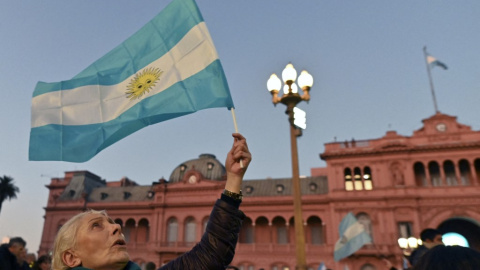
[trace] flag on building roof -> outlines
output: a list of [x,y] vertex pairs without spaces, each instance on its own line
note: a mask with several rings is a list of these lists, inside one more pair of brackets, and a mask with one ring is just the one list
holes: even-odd
[[200,12],[194,0],[173,0],[168,6],[132,36],[70,80],[52,83],[38,82],[33,94],[29,160],[59,160],[75,162],[83,162],[90,159],[103,149],[146,126],[195,112],[207,108],[222,107],[233,108],[234,106],[223,70],[211,37]]
[[339,226],[339,231],[340,239],[336,243],[334,249],[334,258],[336,262],[352,254],[358,250],[364,245],[372,242],[371,238],[368,233],[365,232],[364,225],[358,222],[354,215],[350,211],[342,220]]
[[434,57],[430,55],[427,54],[427,63],[429,64],[430,68],[433,68],[434,66],[438,66],[446,70],[449,68],[445,65],[445,64]]

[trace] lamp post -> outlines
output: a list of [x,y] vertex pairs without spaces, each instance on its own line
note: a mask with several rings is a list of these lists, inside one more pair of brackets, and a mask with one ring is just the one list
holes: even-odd
[[283,71],[282,76],[284,84],[284,93],[280,98],[279,93],[282,83],[276,74],[272,74],[267,82],[267,88],[272,95],[272,100],[273,104],[283,103],[287,108],[286,112],[290,125],[291,150],[292,160],[292,182],[294,209],[294,221],[296,248],[297,270],[307,270],[305,251],[305,238],[302,215],[301,202],[300,181],[298,160],[297,137],[300,133],[294,123],[295,119],[294,113],[294,109],[297,104],[302,101],[309,101],[310,97],[309,93],[310,89],[313,84],[313,77],[307,71],[303,70],[298,78],[299,87],[303,90],[302,96],[298,92],[298,88],[295,82],[297,78],[297,73],[292,64],[290,62]]
[[411,237],[407,238],[399,238],[398,240],[398,244],[399,246],[402,250],[405,257],[409,257],[411,255],[412,251],[416,249],[418,246],[419,245],[423,244],[422,243],[421,239],[418,239],[414,237]]

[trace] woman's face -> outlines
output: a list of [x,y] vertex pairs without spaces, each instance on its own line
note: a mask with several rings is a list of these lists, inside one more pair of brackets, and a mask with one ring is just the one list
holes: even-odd
[[115,224],[111,218],[99,213],[92,213],[86,215],[81,219],[76,238],[77,243],[73,250],[74,254],[81,260],[81,266],[88,268],[98,270],[106,268],[116,268],[121,269],[129,262],[129,256],[126,249],[126,243],[119,224]]

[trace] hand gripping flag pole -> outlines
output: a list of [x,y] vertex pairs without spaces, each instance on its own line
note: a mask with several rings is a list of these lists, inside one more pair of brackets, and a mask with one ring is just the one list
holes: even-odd
[[[235,131],[236,133],[240,133],[238,131],[238,129],[235,113],[233,106],[231,109],[232,115]],[[244,168],[243,162],[241,158],[240,160],[240,167],[243,168]]]

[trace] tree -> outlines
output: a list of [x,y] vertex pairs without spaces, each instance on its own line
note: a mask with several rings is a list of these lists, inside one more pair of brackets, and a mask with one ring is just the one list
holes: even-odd
[[3,202],[7,199],[11,200],[17,198],[17,193],[19,192],[19,188],[13,184],[14,181],[12,177],[6,176],[5,175],[2,177],[0,177],[0,213],[1,211]]

